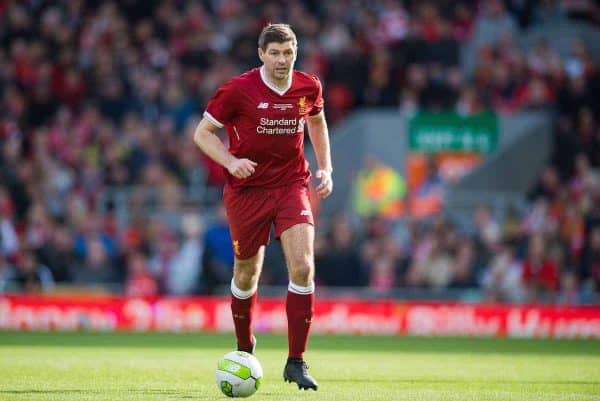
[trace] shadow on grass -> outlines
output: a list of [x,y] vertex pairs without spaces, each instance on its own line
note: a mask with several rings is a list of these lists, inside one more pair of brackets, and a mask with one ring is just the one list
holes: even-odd
[[[435,338],[376,336],[334,336],[312,335],[309,349],[348,352],[363,352],[384,351],[410,353],[424,353],[451,354],[455,353],[482,354],[531,354],[600,356],[600,341],[594,340],[513,339],[499,338]],[[68,347],[135,348],[145,348],[162,349],[166,348],[207,349],[231,349],[235,343],[233,334],[151,333],[67,333],[37,332],[29,333],[0,331],[0,347],[23,346]],[[260,340],[259,345],[260,349],[287,349],[287,338],[282,335],[273,335],[259,334]]]

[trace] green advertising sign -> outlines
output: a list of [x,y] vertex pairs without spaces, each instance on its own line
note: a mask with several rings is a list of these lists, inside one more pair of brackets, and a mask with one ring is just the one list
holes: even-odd
[[472,116],[461,116],[455,113],[420,113],[409,120],[409,150],[427,153],[457,151],[481,153],[489,153],[496,149],[498,141],[498,123],[496,115],[492,113],[484,113]]

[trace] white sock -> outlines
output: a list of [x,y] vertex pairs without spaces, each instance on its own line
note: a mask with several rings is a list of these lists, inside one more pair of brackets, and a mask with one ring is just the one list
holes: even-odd
[[314,293],[315,287],[314,282],[311,282],[310,286],[303,287],[305,286],[300,286],[290,281],[288,286],[288,290],[293,293],[301,295],[306,295]]
[[251,297],[257,290],[256,286],[252,288],[249,290],[242,290],[237,287],[234,282],[234,278],[231,281],[231,291],[233,295],[234,296],[239,299],[247,299]]

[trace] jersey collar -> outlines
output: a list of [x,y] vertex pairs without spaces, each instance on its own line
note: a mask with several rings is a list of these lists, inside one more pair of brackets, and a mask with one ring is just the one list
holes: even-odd
[[268,80],[264,71],[264,66],[261,66],[259,70],[260,70],[260,76],[264,84],[270,89],[275,92],[279,95],[282,96],[291,88],[293,71],[290,74],[286,87],[282,89],[278,87],[273,84]]

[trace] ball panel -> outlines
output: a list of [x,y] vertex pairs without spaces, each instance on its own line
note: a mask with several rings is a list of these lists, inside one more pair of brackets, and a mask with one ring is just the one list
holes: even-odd
[[229,359],[221,359],[218,364],[218,370],[224,371],[232,374],[244,380],[249,379],[252,375],[250,368],[249,368]]
[[233,387],[233,392],[234,396],[239,397],[248,397],[252,395],[256,392],[255,380],[253,378],[249,378],[251,379],[246,380],[238,385]]
[[261,377],[263,376],[263,372],[261,364],[255,356],[246,352],[240,351],[236,351],[226,354],[222,359],[228,359],[237,363],[241,365],[249,368],[251,372],[251,376],[255,378]]
[[234,397],[233,391],[233,387],[232,386],[229,382],[225,381],[221,381],[220,384],[220,388],[223,393],[229,397]]

